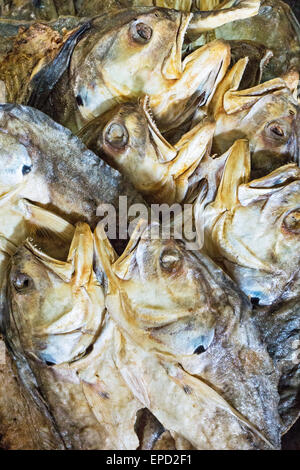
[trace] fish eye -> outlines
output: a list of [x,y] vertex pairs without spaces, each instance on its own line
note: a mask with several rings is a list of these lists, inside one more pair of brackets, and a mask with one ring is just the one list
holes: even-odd
[[22,173],[24,176],[29,173],[31,172],[32,167],[27,165],[23,165],[22,169]]
[[133,39],[133,40],[141,44],[145,44],[149,42],[151,39],[153,31],[151,27],[148,25],[144,23],[140,22],[135,22],[131,25],[130,32]]
[[79,106],[83,106],[83,104],[84,104],[81,96],[79,95],[76,96],[76,101],[78,105]]
[[105,141],[111,145],[113,147],[117,149],[121,149],[125,147],[129,140],[129,137],[128,132],[125,126],[119,123],[111,123],[105,132]]
[[14,277],[12,281],[12,283],[15,289],[18,293],[24,293],[32,287],[33,283],[33,281],[31,277],[24,273],[18,272]]
[[300,210],[296,210],[289,213],[285,218],[283,222],[283,224],[285,231],[298,235],[300,235]]
[[164,271],[172,272],[175,271],[179,269],[182,263],[182,258],[181,254],[178,250],[172,249],[168,249],[164,251],[163,252],[160,257],[160,265]]
[[286,138],[286,134],[284,129],[280,124],[275,122],[270,122],[272,123],[267,124],[266,129],[268,135],[273,138],[280,140]]
[[206,350],[206,349],[203,345],[199,345],[195,350],[193,354],[195,354],[199,355],[205,352]]

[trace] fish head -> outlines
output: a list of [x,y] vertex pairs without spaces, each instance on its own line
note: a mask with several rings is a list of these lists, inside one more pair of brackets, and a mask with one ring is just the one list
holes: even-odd
[[298,106],[289,91],[284,92],[286,93],[278,92],[265,97],[254,105],[247,118],[245,123],[250,131],[249,136],[251,144],[252,156],[252,171],[254,177],[262,176],[291,161],[298,162],[297,127]]
[[121,295],[124,308],[120,315],[120,308],[111,307],[111,314],[117,323],[123,327],[129,335],[133,335],[135,341],[140,338],[144,346],[151,348],[159,348],[172,354],[192,355],[196,351],[206,351],[213,341],[218,327],[218,335],[223,330],[230,327],[232,319],[228,318],[225,308],[222,317],[218,314],[220,306],[224,301],[222,288],[218,283],[215,275],[218,268],[206,257],[201,257],[198,252],[187,249],[184,243],[180,240],[164,236],[158,232],[158,225],[153,224],[143,230],[136,238],[137,231],[133,236],[127,248],[121,256],[112,264],[110,269],[104,268],[111,283],[111,291],[107,298],[108,304],[116,302],[116,298]]
[[[37,359],[49,365],[71,361],[84,354],[86,350],[92,343],[102,319],[103,305],[103,295],[101,286],[97,283],[92,270],[92,237],[88,241],[82,239],[84,235],[89,236],[84,223],[76,230],[70,249],[67,261],[61,261],[50,257],[37,247],[33,241],[28,239],[16,252],[12,258],[7,281],[8,315],[6,321],[8,334],[17,349],[20,348],[28,358]],[[91,247],[86,247],[89,242]]]
[[156,94],[165,91],[172,81],[181,77],[182,60],[181,53],[185,32],[192,14],[172,10],[157,8],[136,8],[121,11],[109,15],[110,23],[101,16],[92,20],[92,31],[88,36],[79,42],[73,54],[71,65],[71,72],[74,78],[74,92],[80,113],[84,119],[89,120],[101,114],[112,107],[117,99],[130,99],[147,94]]
[[[239,138],[247,138],[250,142],[252,178],[256,178],[266,175],[277,168],[292,161],[297,162],[299,158],[298,153],[299,152],[297,143],[299,106],[292,93],[282,78],[272,80],[246,90],[228,90],[223,96],[224,109],[217,116],[217,133],[215,151],[224,152]],[[235,88],[239,85],[232,79],[232,83]],[[241,66],[243,61],[240,61]]]
[[[65,311],[58,306],[63,307],[63,303],[68,308],[73,305],[72,292],[69,285],[51,271],[48,267],[44,266],[34,254],[27,247],[21,246],[13,257],[11,263],[11,269],[9,277],[9,288],[11,307],[15,326],[19,334],[23,347],[26,352],[31,352],[48,362],[56,362],[54,357],[47,352],[48,346],[47,344],[48,338],[47,332],[42,330],[50,325],[55,318],[57,313],[57,318]],[[60,302],[58,295],[52,295],[60,291],[61,295]]]
[[166,163],[176,156],[176,149],[165,140],[156,125],[149,104],[149,100],[147,96],[136,103],[128,103],[120,105],[89,123],[80,131],[79,135],[87,146],[97,153],[112,166],[127,176],[133,185],[144,194],[148,192],[152,193],[167,176],[168,170]]
[[0,136],[0,159],[1,163],[0,178],[0,190],[2,194],[25,182],[28,174],[31,172],[32,166],[32,162],[29,154],[25,146],[17,139],[1,131]]
[[295,164],[291,163],[277,169],[264,177],[251,181],[250,151],[246,141],[237,141],[229,152],[221,182],[214,201],[206,206],[204,210],[204,216],[201,221],[204,225],[204,239],[205,249],[215,261],[222,266],[237,283],[244,293],[248,295],[256,304],[269,305],[280,299],[282,295],[288,296],[289,290],[293,283],[293,278],[299,270],[299,259],[295,254],[299,249],[299,199],[300,179],[299,167]]

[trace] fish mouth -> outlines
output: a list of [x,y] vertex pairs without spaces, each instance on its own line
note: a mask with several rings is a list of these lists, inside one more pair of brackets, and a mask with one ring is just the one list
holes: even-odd
[[184,47],[184,43],[188,27],[190,23],[194,13],[186,13],[182,12],[180,16],[180,23],[178,28],[176,40],[169,54],[163,63],[162,68],[162,76],[168,80],[175,80],[180,78],[182,74],[183,53]]
[[152,142],[155,148],[157,157],[159,162],[164,163],[169,162],[175,158],[177,154],[177,150],[165,139],[159,130],[156,124],[150,105],[150,97],[147,95],[140,99],[141,110],[144,116],[147,121],[148,127]]

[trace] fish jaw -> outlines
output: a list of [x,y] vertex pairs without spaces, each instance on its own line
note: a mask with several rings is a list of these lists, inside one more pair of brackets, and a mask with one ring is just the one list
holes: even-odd
[[179,203],[183,202],[187,193],[189,186],[189,178],[193,176],[197,171],[204,157],[210,153],[215,127],[215,123],[208,123],[204,125],[200,123],[194,127],[191,131],[184,135],[176,145],[178,152],[177,156],[169,165],[169,170],[175,182],[176,190],[175,202]]
[[155,122],[150,104],[150,98],[147,94],[141,101],[141,105],[143,113],[148,123],[148,127],[155,145],[157,149],[158,156],[158,160],[162,162],[168,162],[172,160],[176,157],[177,153],[176,148],[171,145],[162,135]]
[[[150,97],[150,105],[152,109],[159,128],[165,131],[173,127],[175,121],[182,115],[186,118],[185,111],[189,104],[189,101],[193,101],[190,111],[191,116],[199,106],[207,105],[210,101],[217,86],[224,77],[230,62],[230,47],[226,42],[217,40],[209,44],[198,49],[184,59],[181,78],[170,84],[166,91]],[[181,123],[177,121],[177,126]]]

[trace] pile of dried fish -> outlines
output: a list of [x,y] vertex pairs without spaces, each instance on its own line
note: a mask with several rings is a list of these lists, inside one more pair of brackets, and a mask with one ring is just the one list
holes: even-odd
[[[282,439],[300,416],[300,281],[299,274],[300,226],[300,114],[298,92],[300,65],[300,27],[290,8],[282,1],[268,0],[72,0],[61,2],[57,0],[4,0],[0,13],[0,217],[0,449],[280,449]],[[153,207],[168,211],[168,219],[153,219]]]

